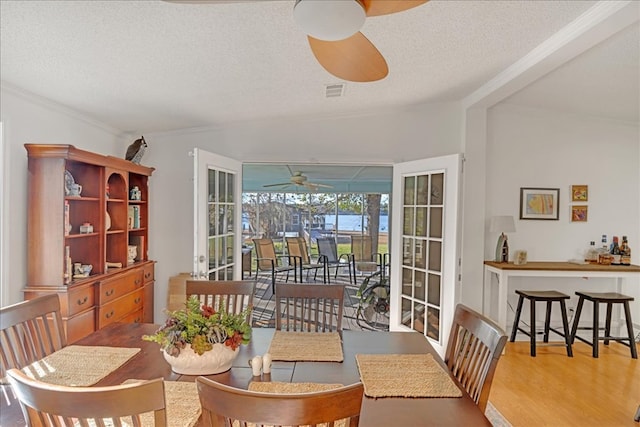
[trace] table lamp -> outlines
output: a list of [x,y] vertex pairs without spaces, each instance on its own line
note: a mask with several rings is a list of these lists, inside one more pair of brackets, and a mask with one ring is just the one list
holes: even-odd
[[515,232],[514,216],[492,216],[490,223],[490,232],[501,232],[496,245],[495,260],[497,262],[508,262],[509,256],[508,241],[506,232]]

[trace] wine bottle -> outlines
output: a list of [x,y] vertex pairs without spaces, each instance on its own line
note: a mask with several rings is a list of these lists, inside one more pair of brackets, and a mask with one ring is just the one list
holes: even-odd
[[613,236],[612,241],[609,252],[612,257],[612,264],[619,265],[621,262],[621,255],[619,245],[619,241],[618,236]]
[[607,237],[606,235],[602,235],[602,237],[601,241],[602,245],[599,251],[598,260],[598,264],[608,265],[611,264],[611,257],[609,253],[609,248],[607,244]]

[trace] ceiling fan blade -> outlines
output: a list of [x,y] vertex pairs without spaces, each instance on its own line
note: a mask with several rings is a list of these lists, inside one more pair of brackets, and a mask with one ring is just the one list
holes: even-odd
[[331,185],[316,183],[310,183],[316,187],[327,188],[333,188],[333,186]]
[[388,75],[388,67],[384,58],[377,49],[361,32],[357,33],[347,39],[335,41],[323,41],[308,36],[309,44],[314,55],[320,64],[330,73],[337,77],[348,81],[361,82],[370,82],[382,79]]
[[429,0],[405,0],[399,1],[377,0],[362,0],[363,2],[367,17],[385,15],[404,11],[421,5],[427,2]]
[[288,183],[281,183],[273,184],[263,185],[263,187],[269,187],[286,186],[291,185],[291,182],[286,182]]

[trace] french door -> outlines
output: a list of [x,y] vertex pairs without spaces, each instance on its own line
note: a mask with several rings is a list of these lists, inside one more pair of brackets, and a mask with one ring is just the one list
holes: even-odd
[[194,152],[194,245],[193,278],[213,280],[241,280],[241,206],[242,184],[242,167],[240,162],[196,148]]
[[461,154],[414,161],[394,165],[392,205],[391,295],[390,330],[415,330],[424,334],[441,356],[444,356],[455,306],[459,298],[458,265],[458,212]]

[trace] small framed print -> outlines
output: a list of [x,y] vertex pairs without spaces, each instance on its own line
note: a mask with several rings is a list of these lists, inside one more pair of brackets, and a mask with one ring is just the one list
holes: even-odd
[[571,206],[571,222],[585,222],[587,221],[588,213],[588,206],[586,205],[575,205]]
[[588,201],[588,186],[586,185],[572,185],[571,188],[572,202],[584,202]]
[[520,188],[520,219],[527,220],[559,220],[559,188]]

